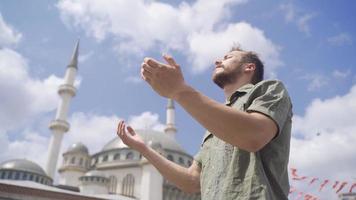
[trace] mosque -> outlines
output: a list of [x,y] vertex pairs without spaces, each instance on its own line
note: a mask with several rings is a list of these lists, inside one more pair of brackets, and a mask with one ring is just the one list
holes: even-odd
[[[71,59],[65,73],[64,84],[60,85],[58,92],[61,98],[55,118],[49,125],[52,134],[49,146],[46,170],[34,162],[24,159],[16,159],[5,161],[0,164],[0,199],[42,200],[65,199],[77,199],[100,200],[104,199],[125,200],[199,200],[201,195],[185,193],[169,182],[138,152],[128,147],[117,137],[108,142],[101,151],[91,154],[86,146],[79,142],[72,145],[63,153],[63,160],[58,170],[56,168],[63,136],[69,129],[70,125],[67,121],[67,116],[71,99],[75,96],[76,92],[74,85],[75,78],[78,68],[79,40],[76,45]],[[142,137],[146,143],[168,159],[182,166],[188,167],[192,164],[193,157],[186,152],[175,139],[176,130],[175,123],[175,113],[174,102],[168,99],[166,126],[163,132],[152,130],[136,130]],[[59,174],[58,184],[54,179],[56,170]]]

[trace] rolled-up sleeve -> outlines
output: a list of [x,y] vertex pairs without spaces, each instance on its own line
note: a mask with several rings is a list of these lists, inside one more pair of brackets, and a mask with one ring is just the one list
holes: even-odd
[[278,127],[278,136],[283,128],[287,118],[291,111],[292,104],[289,96],[287,91],[282,82],[275,80],[270,80],[272,81],[267,81],[260,85],[256,85],[256,87],[250,97],[250,103],[245,111],[250,112],[256,112],[261,113],[272,119]]

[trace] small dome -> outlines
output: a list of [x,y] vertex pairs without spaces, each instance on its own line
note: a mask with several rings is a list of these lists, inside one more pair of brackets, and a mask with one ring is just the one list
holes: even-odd
[[6,161],[0,164],[0,170],[7,169],[22,171],[35,173],[40,175],[47,176],[47,175],[43,169],[37,164],[31,161],[24,159],[16,159],[12,160]]
[[96,170],[92,170],[90,171],[84,174],[86,175],[83,176],[88,177],[102,177],[106,178],[106,177],[103,172]]
[[[167,149],[179,152],[187,153],[184,150],[174,138],[170,136],[163,132],[152,130],[135,130],[137,134],[138,134],[142,137],[146,144],[160,144],[163,149]],[[119,137],[116,137],[108,143],[103,147],[102,151],[105,151],[113,149],[127,148],[127,146],[123,143]]]
[[88,148],[83,144],[80,142],[76,143],[75,143],[71,145],[65,153],[80,153],[89,154]]

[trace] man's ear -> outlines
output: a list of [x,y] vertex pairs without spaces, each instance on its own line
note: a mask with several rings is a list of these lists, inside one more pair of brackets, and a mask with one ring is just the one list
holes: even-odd
[[250,73],[255,71],[256,69],[256,65],[253,63],[247,63],[246,65],[245,63],[244,71]]

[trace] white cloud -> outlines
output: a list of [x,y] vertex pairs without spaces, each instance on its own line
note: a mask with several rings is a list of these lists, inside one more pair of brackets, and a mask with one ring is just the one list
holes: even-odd
[[316,15],[315,13],[307,13],[294,5],[294,4],[290,2],[288,3],[284,3],[279,6],[279,8],[285,15],[285,21],[288,23],[295,23],[298,28],[298,30],[309,36],[311,35],[310,25],[309,24],[311,19],[312,19],[317,16]]
[[302,16],[298,19],[297,23],[298,27],[298,28],[301,32],[305,33],[308,37],[309,36],[311,35],[309,22],[310,22],[311,19],[315,17],[315,14],[306,14]]
[[273,44],[264,34],[261,30],[245,22],[242,22],[234,24],[230,24],[225,30],[218,32],[193,33],[189,39],[190,51],[191,58],[195,66],[194,71],[202,71],[206,69],[214,63],[215,59],[221,58],[232,46],[232,41],[240,44],[243,49],[258,52],[266,66],[266,74],[270,77],[274,77],[275,68],[283,64],[279,58],[279,47]]
[[90,59],[94,54],[94,53],[95,52],[91,51],[86,53],[83,54],[83,53],[78,56],[78,59],[79,63],[83,63]]
[[350,45],[353,43],[352,38],[348,33],[340,33],[340,34],[333,36],[329,37],[327,40],[329,43],[330,44],[335,46]]
[[341,71],[336,69],[336,71],[335,69],[332,73],[332,76],[336,78],[343,79],[347,77],[351,74],[351,71],[349,70],[345,71]]
[[[307,108],[304,116],[295,116],[293,120],[293,137],[291,143],[291,147],[290,166],[298,168],[299,174],[311,177],[319,177],[320,179],[313,187],[308,185],[309,182],[293,181],[293,184],[298,184],[304,190],[308,190],[327,198],[333,197],[336,199],[335,191],[333,191],[330,184],[324,189],[322,193],[316,192],[319,188],[321,183],[324,179],[329,179],[332,181],[346,181],[353,182],[353,177],[356,173],[356,162],[354,154],[356,151],[356,126],[354,118],[356,114],[356,86],[355,84],[345,96],[336,96],[332,98],[323,100],[315,99]],[[346,192],[350,185],[342,191]]]
[[22,34],[15,30],[9,25],[5,22],[3,18],[1,12],[0,14],[0,47],[5,46],[14,45],[12,44],[17,44],[20,40],[22,36]]
[[281,11],[285,12],[285,21],[288,22],[292,22],[294,20],[296,13],[294,5],[292,3],[288,3],[286,4],[282,4],[279,6],[280,10],[283,10]]
[[5,161],[11,159],[25,159],[30,160],[35,162],[41,166],[44,167],[46,163],[47,154],[43,152],[47,152],[49,139],[48,137],[45,137],[33,131],[25,130],[21,135],[23,136],[11,141],[6,133],[0,135],[1,147],[0,161]]
[[14,128],[20,128],[22,124],[35,116],[44,112],[48,112],[54,110],[58,102],[58,96],[56,92],[58,86],[63,80],[53,75],[43,80],[38,79],[31,77],[28,73],[28,67],[26,59],[16,52],[6,48],[4,49],[0,49],[0,89],[2,92],[0,106],[1,113],[0,114],[0,125],[4,131]]
[[155,113],[152,113],[148,111],[146,111],[139,115],[135,116],[131,116],[128,122],[134,129],[150,129],[159,131],[163,131],[165,126],[165,125],[160,122],[159,119],[159,115]]
[[[237,5],[247,2],[247,0],[198,0],[190,4],[183,2],[176,7],[169,4],[156,1],[146,1],[142,0],[128,1],[115,1],[111,0],[103,1],[85,1],[61,0],[57,5],[60,11],[62,20],[69,26],[78,27],[86,31],[86,33],[100,41],[112,36],[116,40],[115,49],[121,54],[133,54],[139,57],[143,55],[145,51],[153,49],[166,52],[170,50],[176,50],[188,56],[194,65],[191,69],[196,72],[202,72],[214,63],[205,61],[211,60],[221,56],[229,50],[233,42],[238,42],[247,48],[257,51],[265,60],[267,64],[267,68],[270,74],[274,74],[274,69],[282,63],[279,59],[279,48],[268,39],[261,30],[246,23],[233,23],[229,22],[229,14],[232,5]],[[219,36],[229,36],[225,40]],[[210,40],[203,40],[206,38]]]
[[320,74],[308,74],[300,78],[302,79],[310,81],[308,87],[308,91],[314,91],[319,89],[325,86],[329,83],[329,79],[325,76]]

